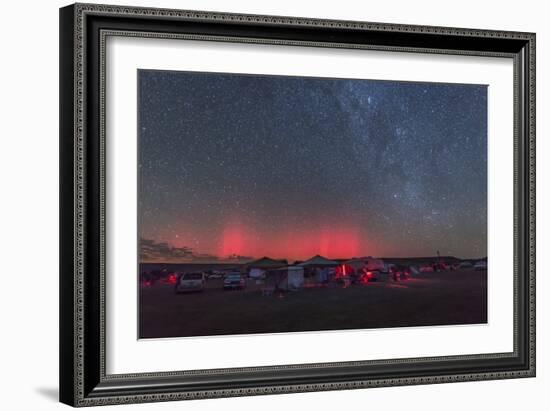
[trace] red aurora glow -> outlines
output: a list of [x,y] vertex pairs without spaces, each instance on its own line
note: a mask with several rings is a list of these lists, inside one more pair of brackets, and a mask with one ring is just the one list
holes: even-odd
[[187,228],[180,232],[173,230],[178,234],[164,235],[160,238],[171,238],[167,245],[174,247],[183,247],[193,243],[194,252],[203,256],[209,255],[215,258],[222,259],[232,256],[244,256],[254,258],[266,256],[291,260],[303,260],[318,254],[331,258],[350,258],[355,256],[378,255],[384,251],[382,244],[369,241],[368,237],[350,224],[338,226],[325,225],[321,227],[308,229],[298,229],[294,227],[287,227],[275,230],[267,230],[263,227],[253,227],[233,221],[224,226],[218,234],[211,232],[207,235],[199,230],[194,231]]

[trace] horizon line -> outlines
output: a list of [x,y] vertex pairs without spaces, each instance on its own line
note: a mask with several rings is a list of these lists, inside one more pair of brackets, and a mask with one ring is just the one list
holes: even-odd
[[[234,261],[228,260],[220,260],[206,261],[202,260],[182,261],[177,262],[173,261],[145,261],[139,260],[139,264],[247,264],[253,261],[263,258],[270,258],[276,260],[286,260],[289,264],[298,262],[302,262],[314,257],[314,256],[304,259],[296,259],[274,258],[266,256],[261,257]],[[330,258],[319,255],[322,257],[332,260],[337,260],[346,261],[356,259],[364,259],[368,258],[384,260],[385,259],[427,259],[448,258],[452,258],[460,260],[480,260],[487,259],[489,256],[475,257],[457,257],[453,255],[443,255],[439,256],[435,255],[413,256],[402,257],[384,256],[385,257],[377,256],[348,257],[340,258],[341,257],[334,258]]]

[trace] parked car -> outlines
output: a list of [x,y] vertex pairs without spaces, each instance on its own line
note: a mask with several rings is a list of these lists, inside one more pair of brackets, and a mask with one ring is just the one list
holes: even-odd
[[396,281],[401,281],[408,280],[410,276],[410,271],[408,267],[404,265],[398,264],[394,264],[390,271],[391,280]]
[[467,261],[464,261],[459,264],[458,265],[457,269],[471,269],[473,268],[473,264],[471,262]]
[[367,268],[363,268],[363,269],[359,271],[356,282],[359,283],[364,283],[378,281],[380,274],[381,273],[377,270],[368,270]]
[[223,282],[223,288],[224,290],[235,289],[242,289],[246,287],[246,281],[244,277],[238,272],[233,272],[226,275]]
[[178,276],[176,281],[175,288],[176,293],[180,293],[198,291],[203,291],[205,284],[205,275],[201,272],[195,272],[191,273],[185,273]]
[[175,285],[177,282],[177,274],[175,273],[170,273],[165,277],[163,278],[161,282],[164,284],[166,284]]
[[487,270],[487,262],[483,260],[482,260],[475,263],[474,268],[476,271],[479,270]]
[[444,262],[439,262],[434,264],[434,269],[437,271],[446,271],[450,270],[450,265]]
[[208,277],[208,279],[219,279],[223,278],[223,273],[215,271],[213,271]]
[[434,272],[434,268],[433,265],[423,265],[419,267],[419,272],[423,273],[430,272]]
[[411,276],[411,270],[409,266],[401,266],[401,274],[400,276],[401,280],[408,280]]

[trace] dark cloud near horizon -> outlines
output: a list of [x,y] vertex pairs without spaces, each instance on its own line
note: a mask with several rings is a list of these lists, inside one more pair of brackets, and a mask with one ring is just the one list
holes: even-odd
[[156,242],[155,240],[140,238],[139,245],[139,256],[140,262],[160,262],[167,263],[172,262],[176,263],[193,262],[195,263],[200,262],[210,263],[215,262],[242,261],[249,261],[254,258],[250,256],[242,256],[236,255],[228,256],[224,259],[221,259],[214,255],[207,254],[195,253],[193,249],[189,247],[174,247],[165,242]]
[[155,242],[154,240],[148,239],[140,238],[139,247],[139,251],[140,261],[174,261],[172,260],[191,261],[194,259],[195,255],[192,249],[187,247],[173,247],[164,242]]

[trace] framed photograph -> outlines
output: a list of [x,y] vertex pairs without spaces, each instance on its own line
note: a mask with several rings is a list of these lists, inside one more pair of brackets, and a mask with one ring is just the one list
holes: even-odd
[[60,147],[61,151],[60,401],[81,406],[515,378],[535,376],[535,34],[529,33],[82,4],[60,9]]

